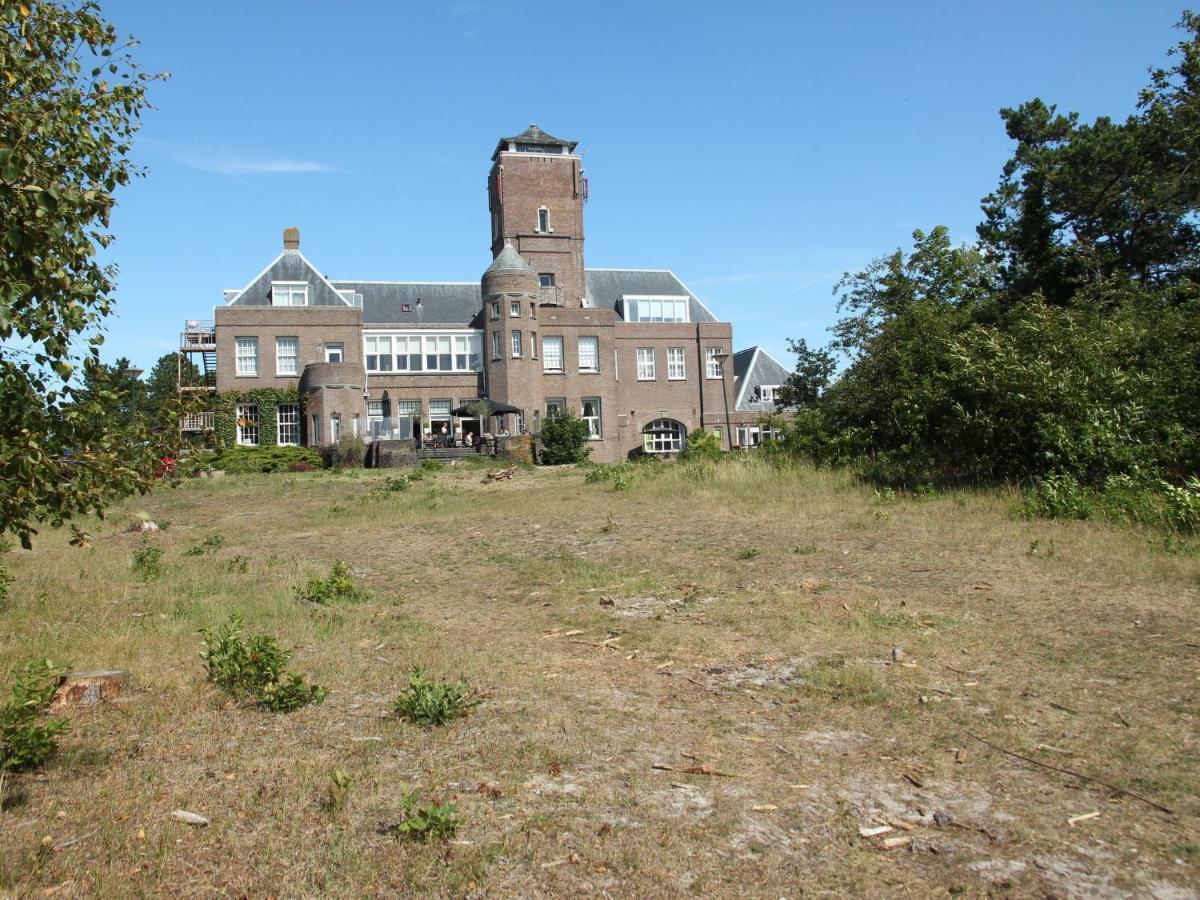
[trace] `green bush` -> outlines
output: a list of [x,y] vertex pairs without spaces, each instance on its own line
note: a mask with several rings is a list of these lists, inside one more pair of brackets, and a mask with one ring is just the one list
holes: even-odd
[[567,409],[556,409],[549,412],[541,427],[540,438],[542,449],[540,461],[545,465],[553,465],[585,462],[592,448],[588,446],[589,428],[587,423]]
[[157,579],[162,575],[161,561],[163,553],[162,548],[152,545],[147,537],[143,536],[141,545],[133,551],[131,563],[132,568],[142,581],[147,582]]
[[341,561],[334,561],[329,574],[326,578],[310,577],[304,585],[295,589],[296,599],[316,603],[325,604],[339,602],[357,603],[369,600],[372,596],[370,592],[355,585],[347,564]]
[[1093,502],[1091,492],[1081,485],[1076,478],[1070,475],[1049,475],[1035,481],[1033,488],[1027,494],[1023,506],[1023,510],[1027,516],[1051,519],[1089,519],[1093,512]]
[[285,670],[293,651],[281,649],[274,639],[266,635],[245,636],[242,617],[234,613],[216,632],[201,628],[202,646],[200,656],[205,665],[208,679],[238,698],[252,698],[262,707],[280,712],[288,712],[309,704],[323,702],[328,692],[323,686],[305,683],[302,677]]
[[679,459],[694,462],[720,460],[724,454],[722,447],[722,438],[715,432],[697,428],[688,434],[684,449],[679,455]]
[[330,450],[330,456],[332,467],[340,469],[353,469],[362,468],[366,447],[362,439],[352,435],[343,435]]
[[420,668],[414,668],[411,673],[408,687],[392,703],[393,710],[402,718],[419,725],[438,726],[464,715],[480,701],[466,681],[444,682],[431,681]]
[[1200,531],[1200,479],[1192,475],[1183,486],[1177,486],[1162,482],[1165,503],[1164,523],[1168,528],[1183,533],[1194,533]]
[[403,819],[391,829],[411,840],[422,841],[451,838],[463,823],[455,805],[418,801],[415,792],[408,792],[401,796],[400,804],[404,814]]
[[303,463],[318,469],[323,465],[320,455],[309,448],[286,446],[274,446],[254,447],[238,446],[221,450],[212,459],[212,467],[232,474],[277,473],[287,471],[289,466],[296,463]]
[[31,769],[41,765],[53,755],[57,748],[57,737],[67,728],[67,721],[60,719],[38,720],[52,699],[63,667],[55,665],[48,659],[37,659],[26,664],[18,673],[7,700],[0,708],[0,773],[4,770],[18,771]]

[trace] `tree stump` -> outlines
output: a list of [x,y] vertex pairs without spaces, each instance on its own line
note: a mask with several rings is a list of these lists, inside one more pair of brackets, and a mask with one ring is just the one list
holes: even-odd
[[110,700],[128,691],[132,683],[131,673],[123,670],[107,670],[103,671],[74,671],[65,673],[61,676],[51,707],[80,706],[90,706],[103,701]]

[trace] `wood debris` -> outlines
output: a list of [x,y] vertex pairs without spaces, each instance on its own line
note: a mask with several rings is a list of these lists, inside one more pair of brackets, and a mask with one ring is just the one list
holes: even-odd
[[199,827],[205,827],[209,825],[209,819],[201,815],[184,810],[176,810],[170,813],[170,818],[174,820],[182,823]]
[[892,832],[895,829],[889,825],[881,825],[874,827],[861,827],[858,832],[860,836],[866,838],[878,836]]
[[515,476],[517,469],[515,464],[504,469],[496,470],[487,472],[487,479],[495,481],[511,479]]
[[1078,823],[1101,817],[1101,811],[1094,811],[1092,812],[1071,817],[1067,819],[1068,826],[1073,827]]

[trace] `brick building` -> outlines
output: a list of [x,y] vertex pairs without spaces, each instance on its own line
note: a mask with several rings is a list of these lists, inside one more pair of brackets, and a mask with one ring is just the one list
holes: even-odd
[[[325,446],[350,433],[368,440],[408,441],[425,434],[454,438],[503,431],[537,434],[550,410],[567,407],[589,422],[595,461],[616,461],[637,452],[676,453],[696,426],[720,432],[725,445],[757,443],[758,431],[748,431],[773,405],[764,389],[781,384],[787,373],[758,347],[733,355],[731,323],[721,321],[669,270],[587,269],[584,259],[584,207],[589,186],[573,141],[558,139],[533,126],[497,143],[488,180],[492,261],[478,282],[365,281],[328,279],[301,254],[298,228],[285,229],[283,251],[243,289],[228,291],[211,324],[189,321],[183,337],[183,352],[199,352],[215,391],[246,396],[237,409],[237,442],[252,445],[267,430],[277,442]],[[260,430],[260,412],[247,393],[255,388],[297,387],[299,403],[279,405],[273,428]]]

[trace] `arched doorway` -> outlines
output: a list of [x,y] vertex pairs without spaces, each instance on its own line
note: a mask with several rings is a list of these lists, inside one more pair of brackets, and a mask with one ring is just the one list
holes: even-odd
[[649,423],[642,431],[643,439],[643,452],[650,454],[662,455],[669,454],[676,454],[682,451],[686,444],[686,427],[677,421],[670,419],[658,419]]

